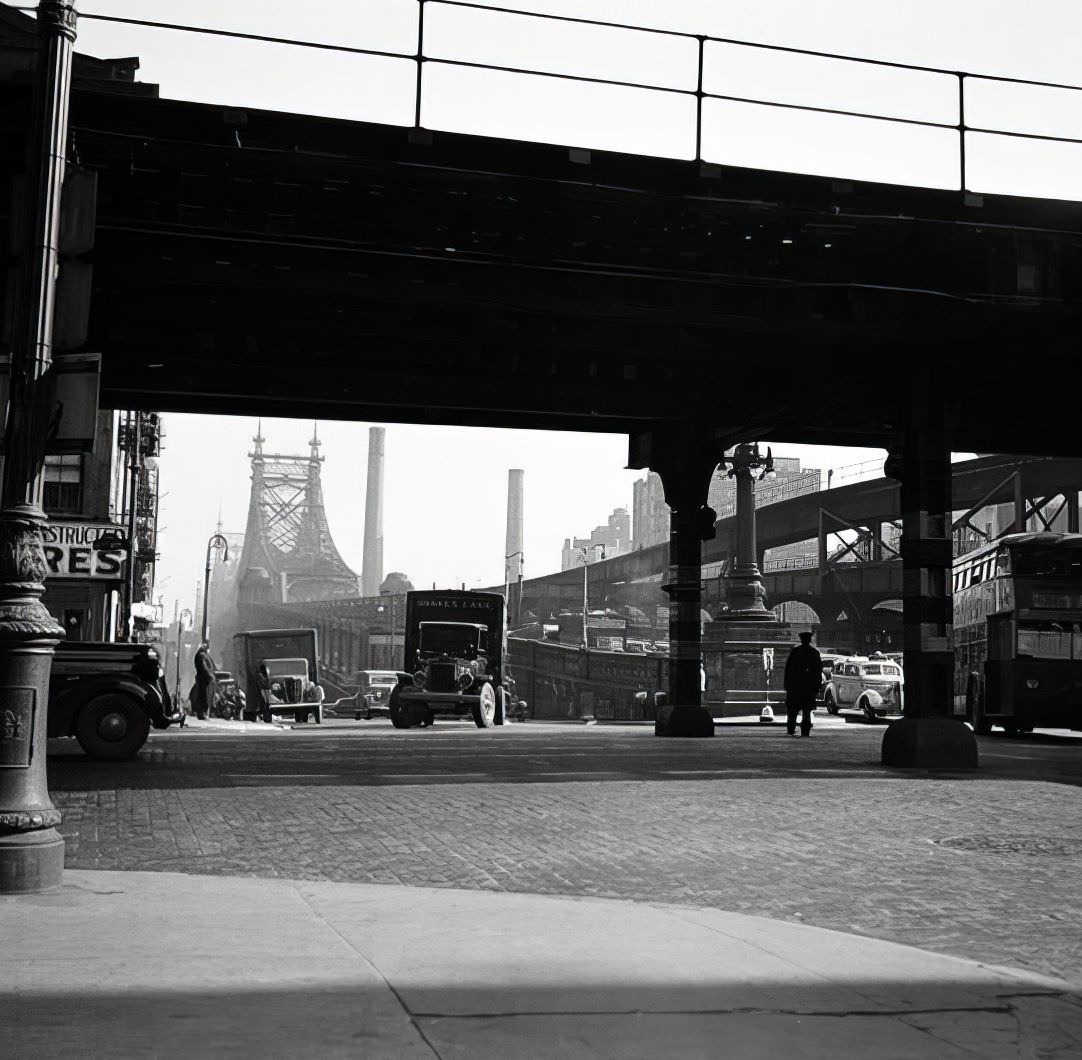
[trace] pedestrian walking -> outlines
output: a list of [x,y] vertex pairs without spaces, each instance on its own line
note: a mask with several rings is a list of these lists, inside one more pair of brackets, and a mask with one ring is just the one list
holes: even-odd
[[787,733],[795,736],[798,716],[802,712],[800,722],[801,736],[809,736],[812,726],[812,717],[818,692],[822,682],[822,660],[819,652],[811,644],[812,632],[800,632],[800,643],[791,650],[786,662],[784,680],[787,704]]
[[193,709],[198,719],[203,719],[211,714],[216,704],[217,694],[217,681],[215,675],[215,664],[209,652],[209,643],[203,642],[197,650],[193,660],[195,672],[195,679],[190,696]]
[[272,697],[271,682],[267,666],[264,661],[259,667],[257,675],[257,683],[260,697],[259,716],[261,721],[268,724],[272,723],[271,701]]

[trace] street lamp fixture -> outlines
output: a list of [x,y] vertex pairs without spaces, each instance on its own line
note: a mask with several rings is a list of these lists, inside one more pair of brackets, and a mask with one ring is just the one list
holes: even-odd
[[605,544],[593,544],[586,546],[579,546],[578,551],[583,557],[583,605],[581,650],[588,651],[588,574],[589,554],[592,550],[600,549],[600,559],[605,560]]
[[773,480],[776,476],[771,448],[767,447],[765,454],[761,453],[758,442],[738,444],[730,456],[722,457],[721,466],[728,465],[728,477],[736,479],[736,553],[727,579],[726,594],[728,604],[726,617],[771,622],[777,617],[765,606],[765,592],[757,562],[756,518],[754,496],[754,482],[760,479]]
[[[396,619],[395,615],[396,605],[396,599],[395,594],[389,592],[390,600],[390,669],[396,669],[395,664],[396,636]],[[376,611],[379,615],[385,613],[388,609],[382,602],[376,605]]]
[[220,550],[222,554],[222,562],[226,564],[229,560],[228,542],[222,533],[214,533],[209,539],[207,544],[203,604],[203,615],[201,633],[201,643],[207,643],[209,631],[209,595],[210,581],[213,562],[212,555],[212,550]]

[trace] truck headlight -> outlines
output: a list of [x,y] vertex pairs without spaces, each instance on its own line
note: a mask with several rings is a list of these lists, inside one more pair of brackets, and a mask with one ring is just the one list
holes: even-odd
[[415,684],[419,687],[423,688],[426,677],[426,672],[423,670],[419,670],[414,673],[413,678]]
[[473,683],[474,678],[472,674],[468,672],[463,672],[458,679],[459,688],[464,692],[468,690]]

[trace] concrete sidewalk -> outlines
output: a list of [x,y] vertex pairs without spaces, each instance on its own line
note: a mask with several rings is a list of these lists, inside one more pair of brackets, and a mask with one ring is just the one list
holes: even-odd
[[960,960],[863,937],[703,908],[471,891],[132,872],[68,870],[60,893],[0,898],[0,1056],[21,1060],[72,1058],[336,1057],[498,1060],[509,1058],[820,1058],[1066,1058],[1082,1055],[1082,1001],[1062,981]]

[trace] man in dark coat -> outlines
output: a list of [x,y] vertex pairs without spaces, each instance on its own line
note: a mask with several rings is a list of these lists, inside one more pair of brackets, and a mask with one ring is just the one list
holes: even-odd
[[786,661],[784,681],[787,700],[787,731],[789,735],[795,735],[798,714],[802,711],[801,726],[801,736],[809,736],[812,726],[812,715],[822,680],[822,660],[819,652],[811,645],[812,632],[803,632],[799,634],[800,644],[792,649]]
[[197,650],[194,657],[195,681],[192,691],[192,706],[197,718],[203,719],[212,713],[217,699],[217,681],[215,675],[215,664],[209,652],[209,645],[203,642]]

